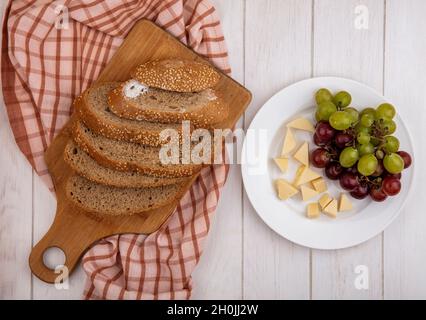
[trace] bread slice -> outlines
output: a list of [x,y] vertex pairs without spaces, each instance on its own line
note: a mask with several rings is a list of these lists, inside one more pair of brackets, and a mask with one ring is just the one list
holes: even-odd
[[74,105],[79,117],[84,123],[88,127],[94,132],[112,139],[141,143],[147,145],[158,146],[163,143],[160,139],[160,133],[164,130],[170,128],[176,130],[180,135],[181,131],[181,124],[166,124],[132,120],[119,118],[110,111],[107,101],[107,93],[118,86],[121,83],[112,82],[95,85],[87,90],[79,97],[75,100]]
[[189,120],[193,126],[199,128],[214,129],[216,125],[226,119],[229,113],[229,108],[217,94],[211,89],[207,89],[200,92],[182,93],[153,88],[148,88],[146,92],[142,93],[135,97],[126,97],[126,91],[128,86],[135,86],[132,80],[119,86],[111,91],[108,95],[108,102],[110,110],[119,117],[135,120],[142,120],[166,123],[178,123],[184,120]]
[[207,64],[194,61],[186,60],[166,59],[168,60],[159,60],[147,62],[135,68],[135,69],[131,74],[132,78],[149,87],[157,88],[170,91],[183,92],[198,92],[212,87],[216,85],[220,79],[220,74],[211,66]]
[[75,122],[73,133],[73,138],[77,145],[86,152],[101,165],[110,168],[121,171],[136,171],[145,174],[161,177],[179,177],[190,176],[201,170],[202,166],[194,164],[162,164],[160,160],[160,147],[155,147],[134,143],[124,141],[112,140],[95,133],[88,128],[81,122]]
[[129,215],[141,213],[145,211],[161,207],[179,198],[184,190],[183,185],[179,184],[150,188],[119,188],[98,184],[77,175],[74,175],[69,177],[66,183],[65,189],[67,197],[75,204],[86,211],[100,214],[116,216],[117,215]]
[[107,168],[100,165],[85,152],[78,147],[71,139],[67,144],[64,151],[64,157],[65,161],[77,174],[86,178],[87,179],[100,184],[124,188],[141,188],[156,187],[180,183],[182,183],[189,178],[168,178],[156,177],[134,172],[119,171]]

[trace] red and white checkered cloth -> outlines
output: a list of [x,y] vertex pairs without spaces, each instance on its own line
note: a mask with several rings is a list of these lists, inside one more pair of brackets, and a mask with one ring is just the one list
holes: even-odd
[[[214,7],[207,0],[90,0],[34,1],[14,0],[9,2],[3,26],[2,57],[1,61],[3,94],[9,119],[17,144],[37,172],[51,189],[52,184],[43,159],[44,151],[69,118],[73,99],[94,81],[121,43],[136,21],[142,18],[150,19],[212,62],[226,73],[230,73],[224,39]],[[85,299],[185,299],[191,297],[191,274],[200,257],[204,241],[209,231],[211,219],[217,205],[221,189],[225,182],[228,169],[226,165],[215,165],[204,169],[196,182],[182,199],[173,215],[161,229],[150,235],[129,235],[113,236],[98,243],[87,252],[83,259],[83,266],[87,274],[87,281],[84,295]]]

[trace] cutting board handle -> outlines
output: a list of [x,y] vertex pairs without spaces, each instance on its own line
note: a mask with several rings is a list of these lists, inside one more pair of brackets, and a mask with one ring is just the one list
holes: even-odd
[[[68,276],[75,268],[80,258],[89,246],[98,239],[90,236],[90,219],[86,219],[86,223],[82,232],[89,231],[86,235],[82,236],[75,232],[80,227],[75,222],[82,223],[83,215],[79,214],[80,219],[73,219],[73,215],[57,212],[55,219],[49,230],[39,242],[32,249],[29,259],[29,264],[32,272],[40,279],[46,282],[51,283],[59,282],[61,280],[65,280]],[[65,261],[63,266],[58,266],[55,271],[44,264],[44,254],[46,250],[53,247],[58,248],[62,250],[65,256]]]

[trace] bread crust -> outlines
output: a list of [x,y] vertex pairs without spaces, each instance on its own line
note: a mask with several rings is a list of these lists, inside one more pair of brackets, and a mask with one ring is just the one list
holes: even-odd
[[215,86],[220,81],[220,74],[211,66],[205,63],[188,60],[167,59],[165,60],[156,60],[147,62],[135,68],[131,74],[132,78],[133,78],[148,86],[170,91],[183,92],[198,92]]
[[185,120],[189,120],[191,124],[196,128],[204,128],[210,130],[215,129],[219,123],[225,120],[229,114],[229,106],[224,103],[223,99],[214,92],[216,97],[203,106],[198,110],[194,111],[182,111],[153,110],[148,106],[145,107],[138,104],[137,100],[125,97],[123,90],[124,83],[111,91],[108,95],[108,102],[110,110],[119,117],[134,120],[141,120],[165,123],[179,123]]
[[[79,117],[85,125],[96,133],[115,140],[121,140],[153,146],[160,146],[165,143],[160,138],[160,132],[168,127],[164,124],[164,128],[154,130],[140,127],[130,127],[125,124],[117,125],[116,123],[112,123],[106,119],[100,119],[92,109],[88,106],[87,99],[90,90],[96,90],[102,83],[87,90],[80,96],[75,99],[74,103],[74,107]],[[180,137],[182,133],[181,126],[174,128]]]
[[[93,159],[87,154],[81,155],[87,159],[87,162],[99,167],[100,169],[92,172],[90,169],[84,169],[81,164],[77,164],[72,159],[73,153],[81,153],[85,152],[77,147],[71,139],[66,146],[64,152],[64,160],[71,168],[75,172],[79,175],[95,183],[122,188],[150,188],[171,185],[179,183],[182,183],[188,179],[186,177],[180,178],[168,178],[154,177],[135,172],[124,172],[102,167]],[[112,178],[106,174],[103,174],[107,171],[112,174]]]
[[[174,193],[165,198],[161,201],[157,201],[153,202],[146,206],[146,208],[139,210],[129,208],[129,210],[120,211],[111,209],[112,210],[104,210],[106,209],[99,210],[93,209],[89,206],[85,205],[81,200],[79,201],[71,194],[74,189],[71,184],[74,183],[80,179],[84,179],[76,175],[72,175],[67,179],[65,189],[67,198],[71,201],[78,207],[88,212],[96,214],[100,216],[107,216],[130,215],[139,214],[155,209],[162,207],[171,203],[179,199],[183,196],[185,189],[186,183],[175,184],[176,189]],[[102,188],[111,188],[111,192],[115,191],[120,192],[124,188],[118,188],[101,185],[98,185]],[[136,189],[134,188],[127,188],[130,189]]]
[[135,171],[140,173],[158,177],[176,178],[179,177],[187,177],[199,172],[203,165],[189,164],[182,164],[160,165],[146,164],[139,162],[129,161],[118,159],[113,159],[104,152],[103,152],[94,146],[85,138],[85,134],[81,130],[81,126],[76,122],[73,129],[73,139],[80,148],[86,152],[99,164],[105,167],[120,171]]

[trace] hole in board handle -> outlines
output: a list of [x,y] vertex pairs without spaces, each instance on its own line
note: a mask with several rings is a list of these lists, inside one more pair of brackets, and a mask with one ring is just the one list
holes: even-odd
[[45,266],[49,269],[54,271],[58,266],[62,266],[65,265],[66,261],[66,256],[64,252],[61,248],[53,246],[52,247],[46,248],[44,252],[43,253],[43,262]]

